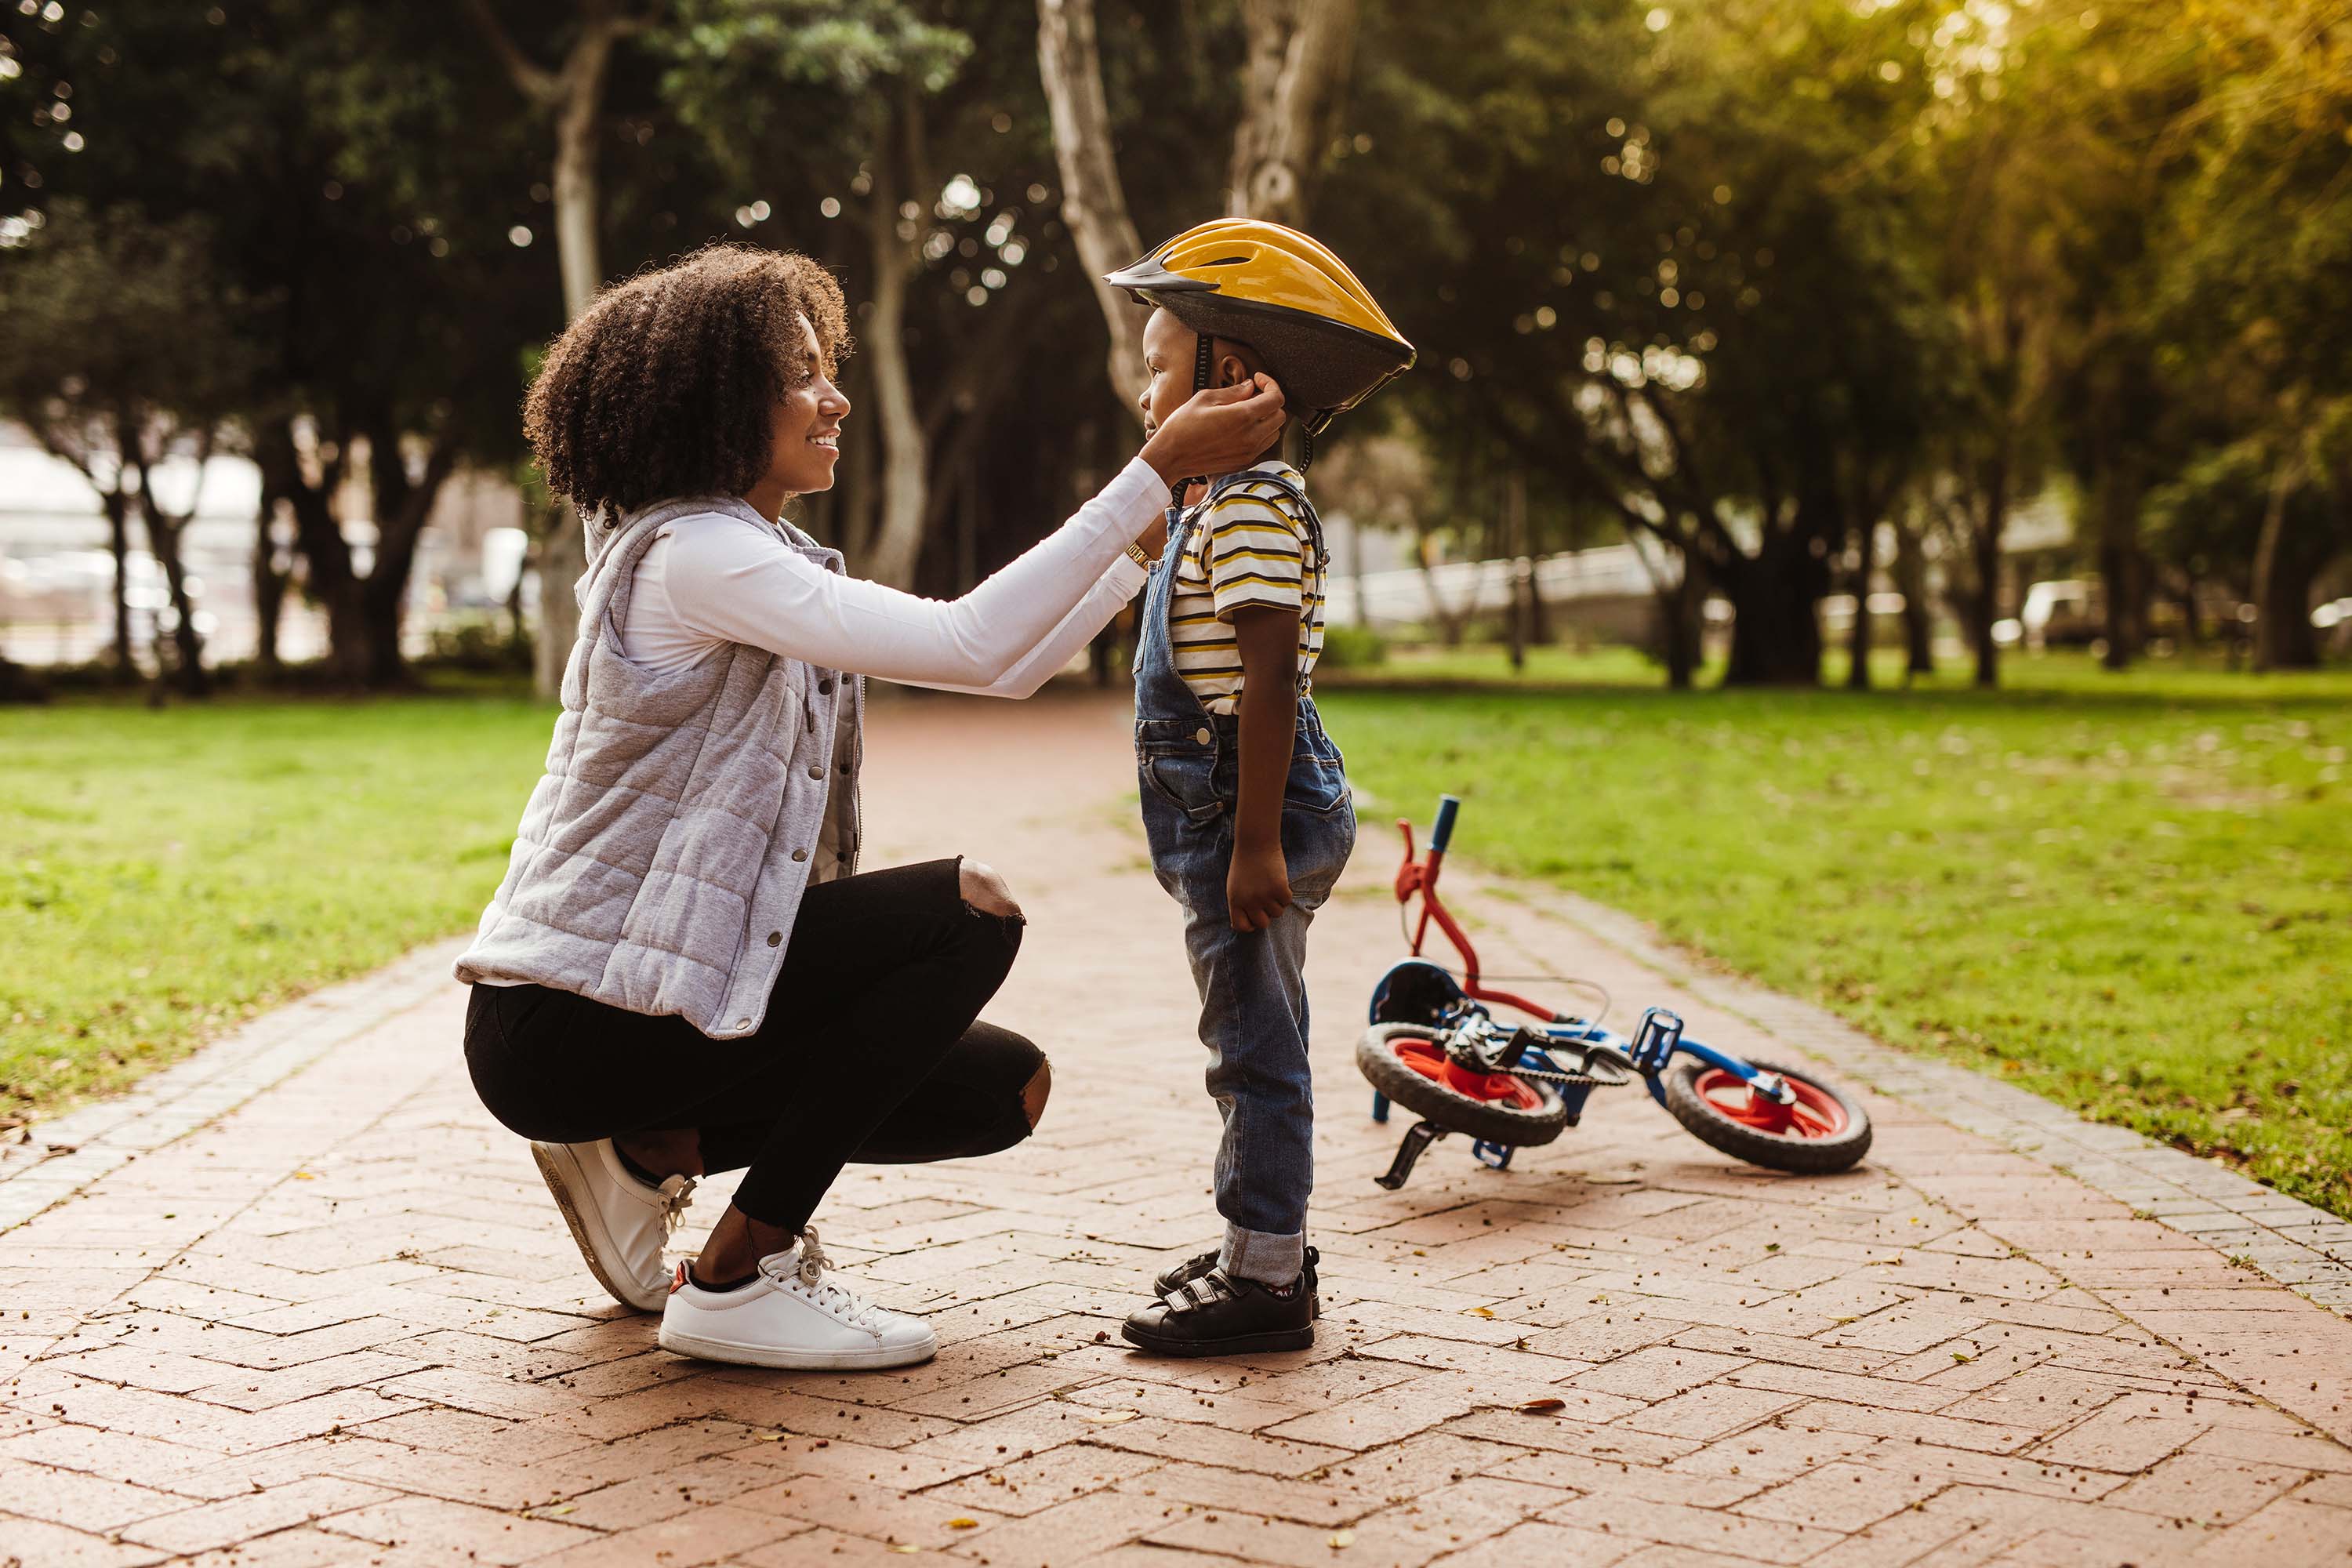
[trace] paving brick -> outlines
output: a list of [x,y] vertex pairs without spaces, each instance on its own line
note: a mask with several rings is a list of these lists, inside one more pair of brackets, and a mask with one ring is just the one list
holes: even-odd
[[121,1529],[121,1538],[179,1554],[194,1554],[260,1537],[290,1525],[316,1521],[325,1517],[387,1500],[394,1495],[383,1489],[325,1477],[316,1477],[133,1522]]
[[[1319,917],[1311,983],[1330,1023],[1316,1054],[1325,1321],[1311,1352],[1174,1363],[1138,1356],[1115,1333],[1150,1273],[1214,1240],[1207,1179],[1218,1115],[1199,1091],[1190,993],[1167,909],[1114,802],[1132,784],[1118,706],[1056,700],[1021,710],[943,700],[877,708],[876,755],[954,755],[957,769],[878,768],[866,795],[876,864],[971,847],[1007,870],[1033,921],[1027,951],[989,1016],[1029,1033],[1061,1062],[1059,1101],[1035,1137],[989,1161],[845,1171],[821,1215],[830,1250],[884,1300],[929,1316],[945,1348],[931,1364],[883,1374],[784,1373],[695,1364],[656,1349],[653,1321],[600,1298],[521,1147],[481,1111],[455,1048],[465,1008],[444,943],[255,1022],[118,1100],[63,1119],[83,1152],[33,1161],[0,1152],[0,1539],[27,1563],[327,1563],[960,1564],[1180,1568],[1227,1561],[1495,1568],[1795,1563],[1856,1568],[2244,1561],[2344,1563],[2352,1517],[2352,1320],[2326,1310],[2352,1230],[2244,1181],[1946,1065],[1897,1057],[1808,1005],[1690,966],[1621,915],[1528,888],[1490,940],[1496,967],[1551,967],[1674,1006],[1712,1041],[1771,1056],[1816,1047],[1859,1072],[1879,1131],[1870,1166],[1819,1181],[1752,1171],[1703,1150],[1632,1096],[1497,1173],[1442,1145],[1400,1193],[1375,1188],[1398,1131],[1368,1121],[1346,1016],[1395,945],[1377,853]],[[730,1188],[719,1176],[691,1217],[708,1226]]]

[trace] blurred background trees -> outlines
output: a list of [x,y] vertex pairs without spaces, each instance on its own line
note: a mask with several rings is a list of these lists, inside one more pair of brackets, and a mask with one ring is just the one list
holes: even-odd
[[[1307,224],[1356,266],[1421,353],[1420,369],[1333,434],[1331,509],[1402,538],[1406,563],[1498,562],[1510,589],[1475,616],[1432,574],[1426,626],[1442,637],[1497,614],[1518,644],[1558,629],[1538,563],[1571,548],[1625,546],[1648,603],[1643,639],[1685,684],[1717,644],[1730,682],[1814,683],[1833,641],[1862,684],[1876,635],[1921,668],[1948,614],[1980,683],[1995,682],[2033,574],[2071,578],[2108,664],[2221,637],[2265,668],[2316,662],[2315,605],[2352,583],[2352,6],[2342,0],[2143,0],[2122,7],[2017,0],[1462,0],[1436,8],[1388,0],[436,0],[397,7],[307,0],[37,2],[0,11],[0,390],[7,417],[87,474],[118,560],[143,546],[167,581],[170,675],[200,690],[208,654],[174,559],[192,498],[147,479],[214,452],[249,458],[259,478],[253,587],[268,665],[278,595],[292,592],[324,616],[330,679],[364,688],[404,679],[417,545],[456,475],[525,478],[517,410],[537,353],[596,286],[720,237],[807,250],[841,273],[856,314],[843,482],[803,517],[867,575],[954,593],[1021,548],[1134,450],[1135,310],[1090,288],[1090,275],[1207,215],[1244,211]],[[535,500],[543,677],[566,651],[577,521]],[[125,609],[111,635],[121,669],[142,656]],[[2065,526],[2019,556],[2021,517]]]

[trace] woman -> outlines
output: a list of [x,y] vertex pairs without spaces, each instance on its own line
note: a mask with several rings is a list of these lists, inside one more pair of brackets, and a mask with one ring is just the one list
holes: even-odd
[[[830,488],[848,404],[832,379],[848,335],[838,284],[807,258],[719,246],[606,291],[559,338],[529,395],[525,429],[549,483],[588,517],[590,560],[546,772],[525,809],[507,873],[457,972],[472,985],[466,1049],[477,1090],[501,1123],[526,1137],[592,1272],[617,1300],[664,1314],[659,1342],[680,1353],[760,1365],[835,1368],[906,1365],[936,1351],[927,1325],[869,1302],[831,1276],[809,1219],[843,1163],[967,1157],[1011,1146],[1034,1128],[1049,1091],[1045,1059],[1027,1040],[975,1021],[1013,960],[1023,920],[1001,878],[961,858],[859,873],[862,677],[1024,697],[1066,662],[1138,588],[1171,481],[1238,468],[1266,447],[1285,417],[1271,382],[1198,398],[1153,431],[1138,458],[1059,530],[959,601],[932,602],[843,575],[841,557],[780,521],[789,498]],[[740,1167],[746,1175],[698,1257],[667,1277],[660,1252],[700,1174]]]

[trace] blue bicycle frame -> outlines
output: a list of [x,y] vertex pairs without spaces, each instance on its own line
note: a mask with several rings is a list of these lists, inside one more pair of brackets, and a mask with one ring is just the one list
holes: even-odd
[[[1784,1105],[1794,1103],[1794,1092],[1779,1074],[1763,1070],[1685,1035],[1681,1016],[1665,1008],[1647,1008],[1630,1041],[1589,1020],[1564,1016],[1529,999],[1482,984],[1476,951],[1439,899],[1436,887],[1461,803],[1451,795],[1442,796],[1425,857],[1415,858],[1412,822],[1398,818],[1406,853],[1393,887],[1399,904],[1408,906],[1417,893],[1423,900],[1420,921],[1409,930],[1412,959],[1394,967],[1374,991],[1370,1020],[1379,1023],[1391,984],[1402,968],[1425,966],[1442,979],[1443,994],[1438,1025],[1451,1029],[1490,1016],[1485,1003],[1496,1002],[1531,1016],[1529,1026],[1560,1047],[1578,1047],[1580,1055],[1597,1053],[1642,1076],[1653,1099],[1664,1107],[1664,1075],[1675,1054],[1685,1053],[1740,1079],[1754,1092]],[[1420,956],[1433,922],[1463,958],[1461,978]],[[1519,1053],[1518,1065],[1551,1073],[1570,1073],[1547,1049],[1529,1044]],[[1478,1159],[1498,1170],[1507,1167],[1515,1146],[1480,1140],[1473,1150]],[[1564,1100],[1570,1124],[1577,1122],[1592,1084],[1555,1085]],[[1372,1115],[1385,1124],[1391,1101],[1376,1090]]]

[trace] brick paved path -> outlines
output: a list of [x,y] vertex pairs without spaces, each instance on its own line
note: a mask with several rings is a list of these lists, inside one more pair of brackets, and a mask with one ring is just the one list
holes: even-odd
[[[1879,1142],[1865,1168],[1828,1181],[1780,1178],[1726,1163],[1624,1089],[1559,1142],[1496,1174],[1441,1143],[1401,1194],[1372,1185],[1392,1146],[1348,1058],[1360,1000],[1395,949],[1387,835],[1369,825],[1355,874],[1316,930],[1325,1336],[1314,1353],[1202,1364],[1138,1360],[1108,1335],[1153,1269],[1213,1237],[1205,1177],[1215,1119],[1202,1099],[1176,924],[1129,827],[1120,714],[1101,702],[902,703],[877,716],[870,807],[884,858],[967,848],[1004,868],[1033,916],[1026,953],[992,1016],[1030,1032],[1055,1054],[1058,1093],[1040,1136],[1009,1155],[955,1166],[853,1170],[820,1215],[827,1248],[894,1304],[929,1313],[945,1348],[934,1364],[866,1378],[721,1370],[658,1352],[653,1324],[596,1297],[522,1149],[474,1104],[457,1052],[461,1005],[443,947],[271,1016],[123,1099],[48,1125],[1,1163],[0,1563],[884,1563],[1204,1568],[1220,1561],[1354,1565],[1979,1564],[2342,1563],[2352,1560],[2352,1323],[2319,1304],[2342,1287],[2345,1228],[2119,1136],[1984,1094],[1842,1036],[1845,1059],[1912,1097],[1871,1099]],[[1709,1038],[1785,1054],[1772,1029],[1836,1030],[1803,1007],[1698,976],[1590,911],[1528,924],[1544,963],[1682,1009]],[[2063,1149],[2081,1179],[2023,1150]]]

